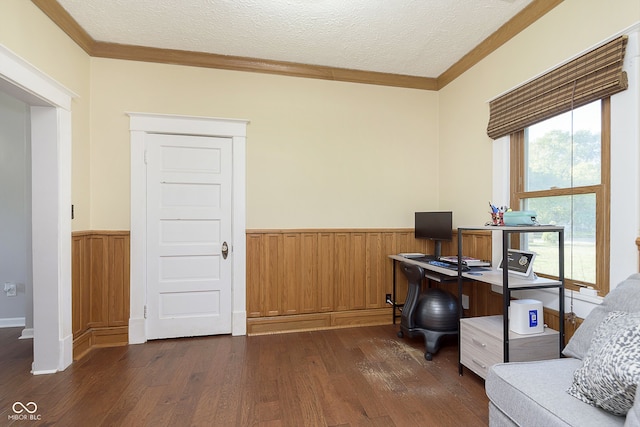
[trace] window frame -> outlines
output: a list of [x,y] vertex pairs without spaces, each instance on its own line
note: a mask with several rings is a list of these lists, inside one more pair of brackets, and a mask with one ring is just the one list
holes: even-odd
[[[565,288],[578,291],[581,287],[592,286],[598,291],[598,295],[603,296],[609,292],[610,286],[610,211],[611,153],[611,102],[610,97],[601,99],[601,184],[568,188],[555,188],[547,190],[524,191],[525,155],[524,151],[525,130],[521,129],[510,135],[510,206],[520,208],[523,200],[536,197],[545,197],[575,195],[580,194],[595,194],[596,200],[596,260],[596,282],[592,284],[574,280],[568,277],[565,270]],[[512,243],[516,248],[520,242],[517,238]],[[539,274],[540,276],[558,278],[544,274]]]

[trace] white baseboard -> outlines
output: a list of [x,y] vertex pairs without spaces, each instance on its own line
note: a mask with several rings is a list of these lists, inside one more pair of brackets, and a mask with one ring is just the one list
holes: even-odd
[[246,335],[247,331],[247,316],[246,311],[234,311],[232,314],[232,336],[242,336]]
[[144,343],[147,341],[146,337],[145,318],[129,318],[129,344],[139,344]]
[[71,365],[73,361],[73,335],[69,335],[59,341],[59,362],[58,371],[64,371],[67,367]]
[[54,369],[52,370],[41,370],[35,371],[33,370],[31,371],[32,375],[43,375],[54,374],[58,372],[58,370]]
[[34,331],[33,328],[24,328],[21,335],[19,338],[20,339],[33,339],[34,335]]
[[0,318],[0,328],[22,327],[26,325],[25,317],[21,317],[17,318]]

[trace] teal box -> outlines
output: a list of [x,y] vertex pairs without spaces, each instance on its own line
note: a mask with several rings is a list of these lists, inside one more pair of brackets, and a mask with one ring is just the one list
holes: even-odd
[[509,211],[504,213],[504,224],[507,226],[518,226],[525,225],[523,226],[533,225],[537,224],[535,211]]

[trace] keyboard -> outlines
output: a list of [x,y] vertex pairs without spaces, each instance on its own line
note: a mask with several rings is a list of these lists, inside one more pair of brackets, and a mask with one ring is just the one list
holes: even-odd
[[433,255],[427,255],[423,256],[415,257],[408,258],[414,261],[422,262],[426,263],[430,263],[430,262],[435,260]]
[[[431,260],[426,262],[429,264],[438,267],[445,268],[458,271],[457,270],[458,268],[457,264],[453,264],[436,260]],[[463,265],[462,267],[462,271],[469,271],[469,267]]]

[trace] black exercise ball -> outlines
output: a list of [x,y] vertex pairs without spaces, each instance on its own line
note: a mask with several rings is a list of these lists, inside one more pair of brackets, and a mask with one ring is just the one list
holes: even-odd
[[451,331],[457,329],[458,317],[458,303],[455,297],[451,293],[438,288],[424,290],[420,296],[414,314],[414,320],[416,325],[421,328],[434,331]]

